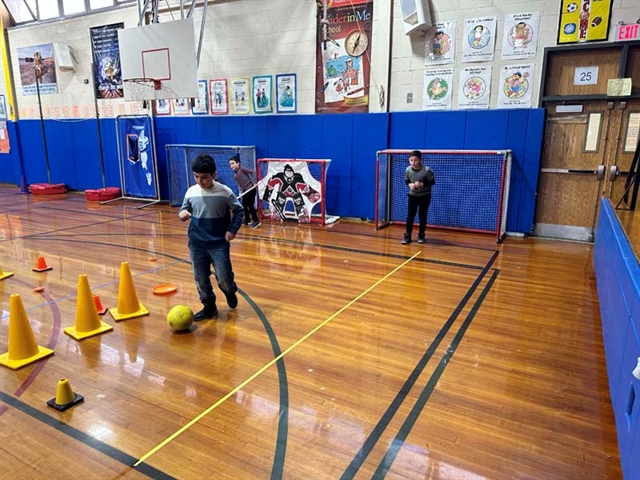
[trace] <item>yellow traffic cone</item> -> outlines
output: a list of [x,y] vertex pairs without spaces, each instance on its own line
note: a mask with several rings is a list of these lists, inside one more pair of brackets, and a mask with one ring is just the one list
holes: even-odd
[[48,401],[47,404],[51,407],[59,411],[64,411],[73,406],[83,401],[84,397],[73,392],[70,384],[67,379],[60,379],[58,383],[56,397]]
[[0,280],[3,280],[9,277],[13,276],[13,272],[3,272],[2,268],[0,266]]
[[12,294],[10,297],[10,305],[9,328],[8,349],[7,353],[0,355],[0,364],[10,368],[16,370],[39,360],[53,354],[53,350],[43,347],[37,345],[33,332],[22,301],[19,294]]
[[122,262],[121,267],[119,288],[118,303],[117,308],[108,309],[114,320],[118,321],[149,315],[149,311],[139,302],[129,267],[128,262]]
[[81,340],[93,336],[112,330],[112,326],[100,320],[86,274],[79,275],[77,300],[75,326],[65,328],[64,332],[77,340]]

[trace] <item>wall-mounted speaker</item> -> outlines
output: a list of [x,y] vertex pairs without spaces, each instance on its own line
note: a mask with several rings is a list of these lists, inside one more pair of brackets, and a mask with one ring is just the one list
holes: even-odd
[[428,0],[400,0],[401,14],[403,22],[404,31],[406,35],[410,35],[418,33],[423,35],[433,25],[432,20],[431,13]]
[[69,71],[76,72],[76,65],[75,58],[71,49],[68,44],[54,43],[54,51],[56,64],[59,69],[64,72]]

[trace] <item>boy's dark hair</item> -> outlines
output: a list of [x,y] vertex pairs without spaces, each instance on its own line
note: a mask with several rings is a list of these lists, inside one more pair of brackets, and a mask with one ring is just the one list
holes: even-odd
[[215,174],[217,169],[215,161],[211,155],[205,154],[199,154],[194,160],[192,167],[192,171],[195,173],[202,173]]
[[229,160],[230,161],[234,161],[239,164],[241,163],[240,159],[238,155],[236,155],[232,156]]
[[421,151],[417,150],[414,150],[410,152],[410,157],[417,157],[418,159],[422,159],[422,155]]

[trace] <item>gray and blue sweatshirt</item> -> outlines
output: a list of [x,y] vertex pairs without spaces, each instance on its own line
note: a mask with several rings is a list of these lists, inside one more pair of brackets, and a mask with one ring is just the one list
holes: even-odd
[[244,214],[242,206],[230,188],[215,181],[213,187],[209,189],[203,189],[197,184],[189,188],[186,193],[180,211],[186,210],[192,214],[188,231],[189,242],[207,243],[226,242],[225,235],[227,231],[236,234],[242,225]]

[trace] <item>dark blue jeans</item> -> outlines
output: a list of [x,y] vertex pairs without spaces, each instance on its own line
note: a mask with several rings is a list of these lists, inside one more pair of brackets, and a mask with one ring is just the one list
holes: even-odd
[[422,238],[425,234],[428,211],[431,199],[431,194],[426,194],[428,195],[420,196],[408,195],[408,209],[406,221],[406,233],[411,236],[416,213],[418,214],[419,224],[418,235]]
[[213,265],[215,277],[219,287],[225,295],[231,295],[237,291],[237,287],[234,280],[234,275],[230,259],[230,242],[215,244],[204,245],[189,242],[190,256],[196,285],[200,299],[203,304],[215,304],[216,297],[213,291],[212,284],[210,279],[211,271],[211,265]]

